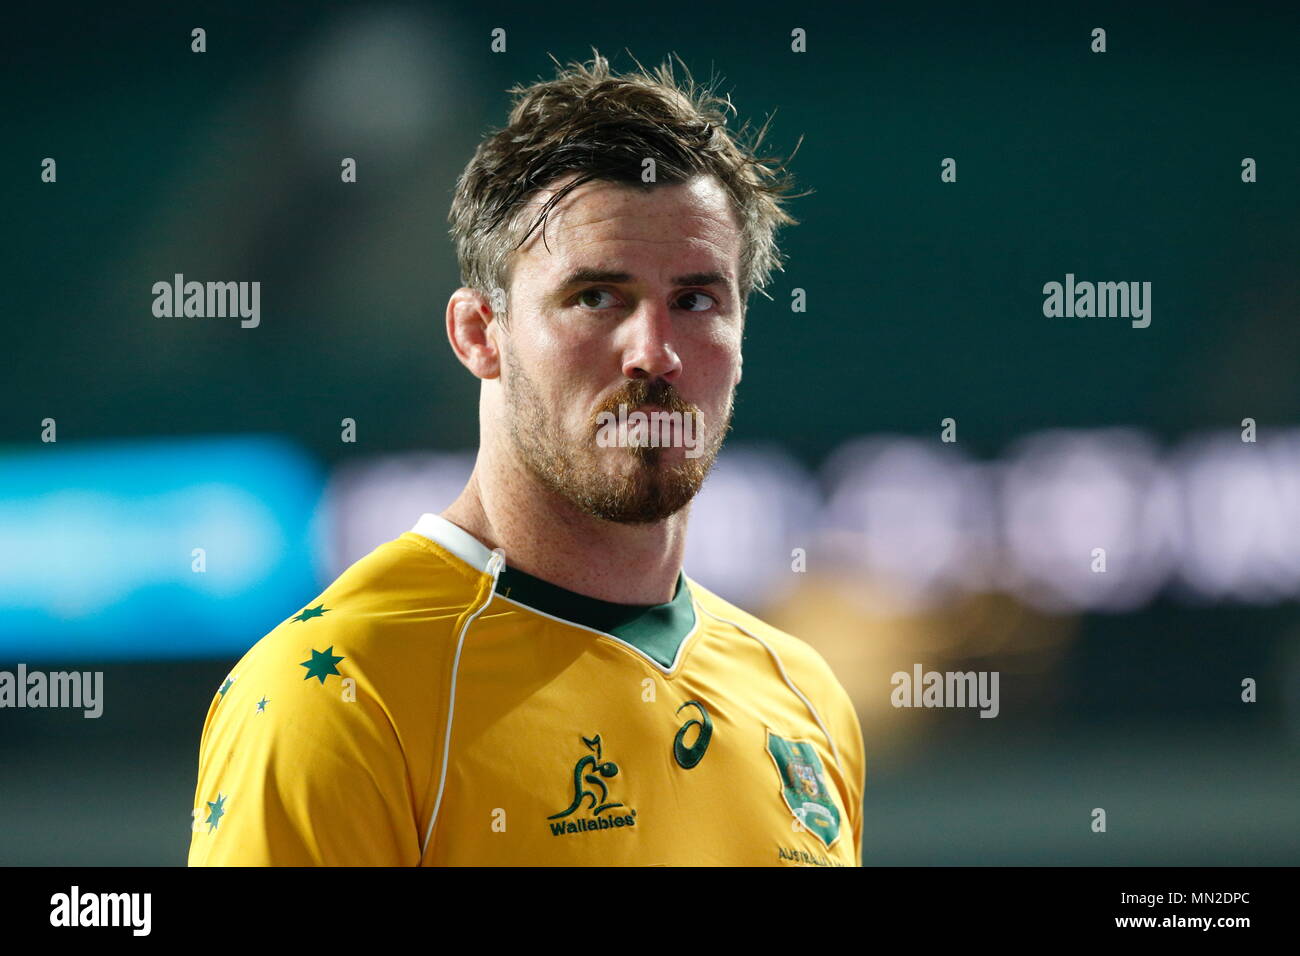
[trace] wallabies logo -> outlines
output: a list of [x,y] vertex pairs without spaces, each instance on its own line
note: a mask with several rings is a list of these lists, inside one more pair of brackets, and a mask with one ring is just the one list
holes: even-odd
[[[589,797],[592,815],[597,815],[606,810],[624,806],[621,802],[606,802],[608,788],[603,778],[612,778],[618,774],[618,766],[612,761],[602,762],[601,738],[598,733],[594,738],[582,738],[583,742],[594,754],[586,754],[577,761],[573,771],[573,783],[574,795],[571,803],[566,809],[547,818],[553,820],[567,816],[575,812]],[[593,789],[589,789],[586,784],[599,789],[599,794]]]

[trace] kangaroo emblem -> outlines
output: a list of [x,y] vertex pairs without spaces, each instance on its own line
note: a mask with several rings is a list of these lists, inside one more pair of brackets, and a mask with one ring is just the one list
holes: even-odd
[[[568,808],[546,819],[556,819],[569,815],[578,809],[586,798],[590,798],[590,806],[593,814],[598,815],[604,810],[624,806],[620,802],[605,802],[608,795],[608,788],[602,778],[612,778],[618,774],[618,766],[612,761],[601,762],[602,750],[600,735],[593,738],[581,738],[588,748],[594,751],[594,756],[590,753],[583,756],[576,763],[573,773],[574,798]],[[584,786],[584,782],[600,790],[599,796],[593,789]],[[590,769],[596,772],[583,772]]]

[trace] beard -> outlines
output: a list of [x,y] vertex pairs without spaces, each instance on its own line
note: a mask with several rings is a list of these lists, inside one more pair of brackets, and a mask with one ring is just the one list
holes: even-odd
[[[574,438],[563,435],[557,418],[547,406],[533,382],[505,349],[506,389],[511,441],[518,458],[537,481],[585,515],[623,524],[646,524],[662,521],[687,505],[699,491],[729,431],[734,407],[734,388],[728,396],[720,427],[704,434],[701,455],[671,464],[666,463],[661,448],[649,446],[599,448],[595,437],[601,412],[616,414],[621,403],[630,410],[646,406],[694,416],[697,423],[703,421],[698,410],[665,381],[629,380],[591,413],[587,433]],[[623,457],[632,467],[611,472],[608,464]]]

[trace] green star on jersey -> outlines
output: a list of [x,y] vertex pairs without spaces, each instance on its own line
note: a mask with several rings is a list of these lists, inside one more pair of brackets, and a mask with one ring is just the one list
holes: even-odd
[[234,678],[228,676],[226,680],[219,689],[219,693],[223,698],[234,682]]
[[325,609],[322,604],[312,608],[306,608],[298,615],[292,618],[291,621],[296,622],[301,621],[305,621],[311,618],[320,617],[331,609]]
[[204,821],[210,825],[209,834],[218,827],[220,818],[225,814],[223,807],[228,795],[219,793],[217,801],[206,803],[209,810],[209,815],[206,821]]
[[303,680],[308,680],[313,677],[317,677],[322,685],[325,681],[326,676],[339,675],[336,664],[346,658],[339,656],[332,655],[333,647],[332,645],[323,652],[317,651],[313,648],[311,652],[312,656],[309,661],[301,662],[299,666],[304,666],[308,670]]
[[269,704],[269,699],[264,697],[257,702],[257,709],[256,713],[261,713],[265,711],[265,707],[268,702]]

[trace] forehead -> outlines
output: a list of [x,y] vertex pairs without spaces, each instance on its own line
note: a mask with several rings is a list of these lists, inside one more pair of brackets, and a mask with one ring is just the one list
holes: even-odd
[[[648,268],[655,264],[665,269],[730,271],[734,277],[742,243],[737,218],[724,188],[712,177],[700,176],[684,183],[643,189],[636,186],[600,181],[583,183],[558,202],[547,218],[544,244],[540,226],[516,254],[515,276],[549,274],[579,264],[611,268],[616,265],[636,275],[635,261]],[[523,214],[529,225],[547,200],[574,177],[566,177],[530,198]]]

